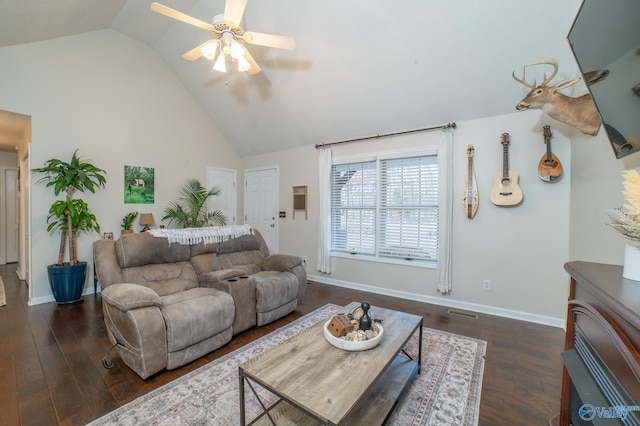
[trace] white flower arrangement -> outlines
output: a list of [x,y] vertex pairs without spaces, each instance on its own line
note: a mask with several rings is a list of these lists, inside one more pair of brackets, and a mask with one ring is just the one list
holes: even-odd
[[634,246],[640,248],[640,173],[636,170],[627,170],[622,172],[624,189],[623,193],[627,203],[624,207],[620,207],[607,211],[612,221],[609,225],[620,233]]

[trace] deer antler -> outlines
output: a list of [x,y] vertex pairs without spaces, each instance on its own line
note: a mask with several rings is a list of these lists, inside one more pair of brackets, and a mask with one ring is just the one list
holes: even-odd
[[554,58],[550,57],[549,56],[549,60],[541,60],[527,65],[527,66],[538,65],[550,65],[553,67],[553,71],[551,75],[547,78],[545,73],[544,76],[544,80],[541,85],[541,86],[545,86],[554,78],[558,71],[558,66],[557,62]]
[[522,79],[517,78],[515,75],[515,71],[512,72],[512,77],[517,81],[530,89],[534,89],[536,87],[536,83],[534,79],[533,84],[528,84],[530,83],[526,82],[525,72],[526,66],[523,66],[523,75]]
[[515,76],[515,70],[512,74],[513,78],[520,83],[531,89],[537,87],[535,79],[532,84],[526,83],[525,75],[525,71],[526,67],[536,65],[551,65],[554,69],[549,78],[544,74],[543,82],[539,86],[546,86],[556,75],[558,70],[558,66],[557,61],[553,58],[549,56],[549,60],[542,60],[532,63],[528,64],[523,67],[523,76],[521,80]]

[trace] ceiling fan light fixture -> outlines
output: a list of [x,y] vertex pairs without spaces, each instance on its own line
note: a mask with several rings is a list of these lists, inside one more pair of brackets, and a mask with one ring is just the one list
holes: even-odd
[[214,64],[213,69],[220,72],[225,73],[226,73],[226,54],[223,52],[221,52]]
[[225,73],[227,66],[226,62],[229,55],[238,62],[238,69],[242,72],[248,71],[250,75],[260,72],[260,67],[245,46],[245,43],[268,47],[291,50],[295,49],[295,42],[294,38],[270,34],[246,32],[240,25],[243,19],[247,0],[225,0],[225,13],[214,16],[212,23],[208,23],[179,11],[155,2],[150,5],[151,10],[165,16],[207,31],[215,38],[195,47],[182,55],[183,59],[190,61],[194,61],[201,57],[214,61],[213,69]]
[[237,59],[238,61],[238,68],[239,72],[244,72],[248,71],[251,67],[251,66],[244,56],[242,56]]
[[235,59],[239,59],[243,57],[244,55],[244,50],[240,44],[236,41],[234,39],[231,43],[229,52],[231,56]]
[[210,43],[205,45],[201,48],[201,52],[204,57],[209,60],[214,60],[214,59],[216,55],[218,43]]

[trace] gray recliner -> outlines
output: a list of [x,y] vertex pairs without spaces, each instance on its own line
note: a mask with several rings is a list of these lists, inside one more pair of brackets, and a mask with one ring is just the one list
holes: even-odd
[[183,245],[142,233],[124,235],[118,240],[97,240],[93,245],[96,276],[102,289],[103,312],[108,334],[123,361],[142,378],[146,378],[165,368],[174,369],[190,362],[222,346],[231,340],[233,335],[253,326],[267,324],[294,311],[305,295],[307,275],[301,257],[281,254],[270,254],[265,241],[256,229],[252,234],[231,239],[222,243]]
[[168,245],[166,240],[155,238],[149,235],[132,234],[124,236],[116,241],[102,240],[94,242],[94,257],[97,277],[102,288],[103,312],[108,334],[123,361],[143,379],[163,369],[173,369],[192,361],[222,346],[231,340],[233,333],[232,324],[235,313],[234,301],[230,294],[215,289],[200,287],[193,267],[189,261],[190,247],[177,244]]

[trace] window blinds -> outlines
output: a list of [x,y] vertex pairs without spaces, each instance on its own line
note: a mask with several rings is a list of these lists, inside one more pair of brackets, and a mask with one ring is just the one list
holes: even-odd
[[409,259],[435,260],[437,256],[438,178],[436,156],[384,160],[380,161],[380,233],[378,253],[382,256],[399,257]]
[[433,155],[417,157],[386,159],[345,164],[336,164],[332,166],[331,184],[331,207],[332,251],[377,256],[425,260],[437,260],[438,210],[438,174],[437,157]]

